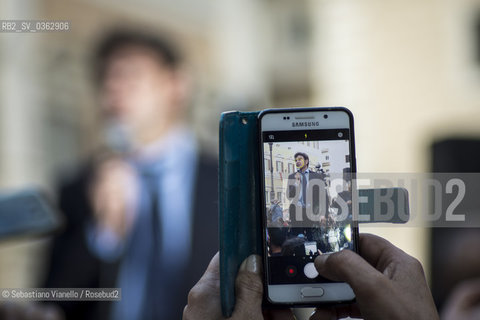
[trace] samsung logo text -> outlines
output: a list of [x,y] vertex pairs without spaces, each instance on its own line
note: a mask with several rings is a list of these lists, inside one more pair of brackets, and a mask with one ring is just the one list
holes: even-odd
[[318,121],[316,122],[294,122],[292,123],[292,127],[310,127],[319,126],[319,122]]

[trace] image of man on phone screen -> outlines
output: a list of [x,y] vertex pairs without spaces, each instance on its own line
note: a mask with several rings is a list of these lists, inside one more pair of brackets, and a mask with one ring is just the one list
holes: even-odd
[[[295,164],[297,171],[288,176],[287,194],[287,198],[292,201],[289,209],[291,224],[294,227],[303,227],[310,226],[314,221],[310,218],[317,216],[323,216],[328,212],[329,200],[325,185],[324,174],[315,172],[309,168],[309,155],[303,152],[296,152],[294,156]],[[309,214],[307,216],[307,210]]]

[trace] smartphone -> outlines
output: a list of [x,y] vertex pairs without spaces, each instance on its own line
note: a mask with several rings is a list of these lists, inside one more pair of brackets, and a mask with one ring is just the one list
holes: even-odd
[[38,189],[34,188],[29,188],[14,192],[0,193],[0,240],[16,237],[31,237],[48,235],[56,231],[63,226],[63,219],[56,208],[52,205],[45,193]]
[[260,142],[262,205],[262,225],[266,299],[272,304],[307,305],[346,302],[354,300],[355,296],[350,286],[346,283],[334,282],[320,276],[314,266],[314,260],[318,255],[331,253],[343,250],[358,251],[358,226],[355,209],[352,205],[352,175],[356,170],[353,125],[353,115],[348,109],[341,107],[333,108],[306,108],[268,109],[261,112],[258,117]]

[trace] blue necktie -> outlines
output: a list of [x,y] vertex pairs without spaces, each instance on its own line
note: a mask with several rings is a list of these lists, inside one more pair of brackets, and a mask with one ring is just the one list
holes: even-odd
[[122,289],[122,301],[115,303],[113,308],[112,319],[121,320],[148,319],[152,318],[154,314],[159,314],[154,310],[156,304],[151,302],[153,298],[158,299],[157,304],[160,303],[162,298],[157,295],[152,298],[152,276],[159,263],[160,251],[161,246],[160,239],[161,228],[159,216],[158,189],[158,185],[159,175],[149,168],[146,169],[142,168],[140,175],[140,204],[139,211],[133,226],[130,237],[126,246],[126,251],[120,269],[118,280],[118,284]]
[[158,177],[155,173],[147,172],[144,175],[145,184],[150,195],[150,211],[152,224],[150,230],[152,233],[152,249],[149,261],[149,266],[146,290],[146,294],[142,319],[159,319],[159,317],[162,313],[162,308],[165,302],[161,294],[163,285],[161,275],[162,268],[161,265],[161,223],[159,207]]
[[306,172],[302,173],[301,172],[302,178],[302,198],[303,206],[306,207],[307,201],[306,203],[306,199],[307,183]]

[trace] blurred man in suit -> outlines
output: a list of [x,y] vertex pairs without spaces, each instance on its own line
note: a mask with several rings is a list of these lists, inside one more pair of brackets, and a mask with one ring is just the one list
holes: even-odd
[[149,34],[129,31],[117,31],[108,36],[98,47],[95,66],[105,123],[108,152],[97,156],[77,175],[62,186],[60,193],[60,206],[67,217],[66,230],[55,239],[47,285],[51,287],[122,287],[122,300],[118,302],[77,302],[61,303],[68,319],[179,319],[186,301],[188,290],[201,275],[208,263],[208,258],[217,251],[217,163],[199,152],[193,134],[185,123],[189,86],[177,51],[170,43]]

